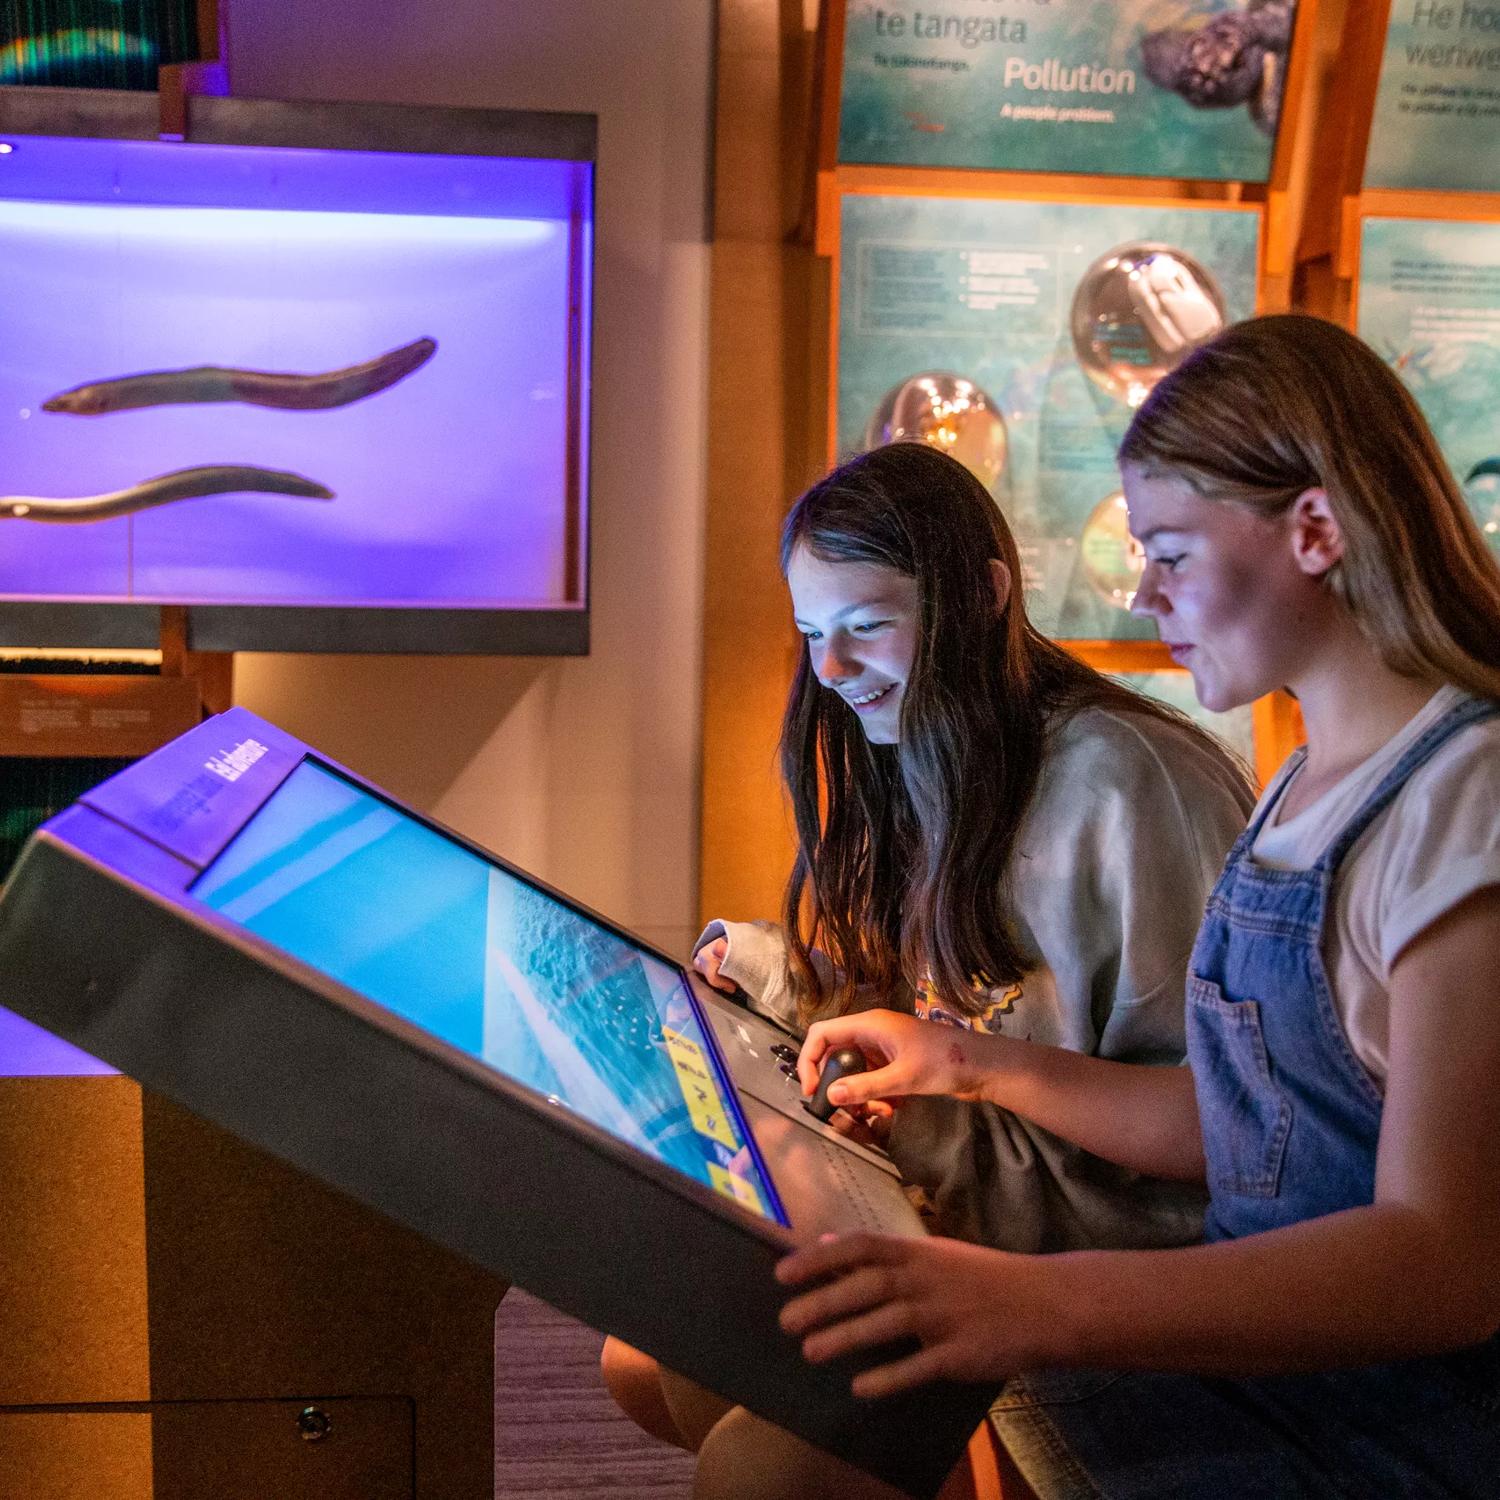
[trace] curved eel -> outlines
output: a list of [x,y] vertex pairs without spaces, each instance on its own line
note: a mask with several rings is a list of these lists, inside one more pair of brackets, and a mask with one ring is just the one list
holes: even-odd
[[322,485],[295,473],[248,466],[220,465],[182,469],[139,482],[127,489],[95,496],[72,498],[0,496],[0,517],[54,523],[80,523],[108,519],[188,499],[232,492],[274,493],[330,501],[334,493]]
[[88,416],[161,405],[227,402],[239,402],[286,410],[323,410],[344,406],[386,389],[418,370],[437,350],[436,340],[425,336],[364,363],[325,373],[295,374],[212,366],[144,373],[84,384],[54,395],[41,404],[44,411]]

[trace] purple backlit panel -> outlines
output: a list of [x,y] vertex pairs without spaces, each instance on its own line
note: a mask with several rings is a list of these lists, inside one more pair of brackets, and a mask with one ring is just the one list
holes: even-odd
[[115,1070],[8,1010],[0,1008],[0,1078],[45,1076],[59,1077],[114,1075]]
[[[222,464],[291,472],[333,490],[333,500],[241,492],[184,500],[124,517],[63,525],[8,517],[0,499],[0,598],[231,604],[370,605],[453,608],[545,607],[567,601],[568,443],[583,451],[582,422],[570,422],[570,379],[580,388],[587,360],[587,309],[569,263],[589,246],[587,166],[570,162],[36,138],[15,140],[0,169],[0,496],[75,497],[117,491],[170,471]],[[93,415],[43,411],[46,399],[81,385],[158,371],[195,371],[170,388],[174,395],[224,387],[223,369],[314,375],[350,368],[424,337],[437,345],[427,362],[386,388],[330,409],[278,409],[237,400],[160,404]]]

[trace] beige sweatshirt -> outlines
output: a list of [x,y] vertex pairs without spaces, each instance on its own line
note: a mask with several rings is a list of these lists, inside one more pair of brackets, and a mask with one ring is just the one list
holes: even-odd
[[[985,1029],[1117,1060],[1170,1066],[1183,1063],[1186,965],[1208,893],[1254,799],[1233,761],[1174,725],[1139,714],[1088,708],[1054,729],[1038,789],[1018,836],[1013,875],[996,911],[1013,922],[1031,962],[1018,990],[996,995]],[[1196,1186],[1144,1178],[1089,1155],[1006,1110],[944,1098],[908,1099],[897,1111],[888,1150],[908,1180],[928,1190],[946,1234],[1015,1251],[1041,1252],[1095,1246],[1151,1247],[1196,1240],[1205,1196]],[[696,946],[723,936],[729,940],[723,972],[746,991],[754,1008],[800,1032],[782,933],[770,923],[711,922]],[[890,1008],[911,1011],[914,997],[907,993],[887,997]]]

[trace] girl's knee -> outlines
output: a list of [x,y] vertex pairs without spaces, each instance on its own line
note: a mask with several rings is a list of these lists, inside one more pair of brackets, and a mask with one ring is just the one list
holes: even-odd
[[712,1428],[730,1408],[730,1403],[690,1380],[660,1365],[654,1358],[613,1337],[607,1337],[601,1355],[601,1372],[605,1385],[616,1403],[636,1424],[652,1436],[690,1452],[696,1452]]
[[712,1429],[731,1409],[732,1403],[681,1375],[665,1368],[659,1368],[660,1389],[667,1409],[680,1436],[680,1445],[693,1452],[698,1452]]
[[605,1386],[616,1403],[627,1416],[651,1436],[675,1446],[688,1447],[663,1396],[661,1368],[653,1358],[613,1337],[607,1337],[600,1355],[601,1373]]
[[906,1500],[897,1491],[740,1407],[732,1408],[711,1430],[700,1449],[693,1490],[694,1500]]
[[655,1381],[659,1366],[653,1358],[612,1336],[606,1336],[600,1357],[601,1371],[606,1384],[613,1392],[616,1382],[626,1385],[644,1379]]

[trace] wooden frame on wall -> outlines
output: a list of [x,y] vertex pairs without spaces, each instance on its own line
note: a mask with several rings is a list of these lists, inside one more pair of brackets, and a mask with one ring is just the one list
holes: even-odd
[[1383,219],[1500,225],[1500,194],[1459,194],[1428,192],[1372,192],[1346,200],[1347,220],[1340,238],[1337,266],[1340,281],[1345,284],[1342,320],[1351,331],[1357,331],[1363,228],[1367,220]]
[[[1389,33],[1397,19],[1396,0],[1348,0],[1339,41],[1339,56],[1348,72],[1341,107],[1329,124],[1329,132],[1340,144],[1335,202],[1323,211],[1331,226],[1331,305],[1326,312],[1352,332],[1359,333],[1367,225],[1373,222],[1425,222],[1437,225],[1491,225],[1500,230],[1500,168],[1489,174],[1497,187],[1488,189],[1367,186],[1366,177],[1371,175],[1370,152],[1378,129],[1390,133],[1395,127],[1393,118],[1379,118],[1381,73],[1390,52]],[[1445,103],[1458,130],[1477,117],[1461,114]],[[1500,145],[1500,121],[1489,125],[1490,141]],[[1406,360],[1383,348],[1381,354],[1401,368]],[[1303,246],[1299,259],[1310,260],[1317,247]],[[1432,81],[1445,86],[1454,81],[1440,73]],[[1394,89],[1383,107],[1395,113]],[[1415,9],[1406,11],[1408,24],[1416,25]],[[1448,6],[1457,21],[1460,7]],[[1482,143],[1471,143],[1471,150],[1482,151]],[[1402,86],[1413,78],[1409,69]],[[1463,463],[1454,477],[1462,478]]]
[[[1347,0],[1338,47],[1344,85],[1338,92],[1325,129],[1337,169],[1322,180],[1322,194],[1337,193],[1332,211],[1333,257],[1336,293],[1331,315],[1352,329],[1356,317],[1362,224],[1366,218],[1398,218],[1500,223],[1500,193],[1367,187],[1364,181],[1386,41],[1395,0]],[[1298,261],[1306,261],[1318,247],[1306,244],[1299,248]]]
[[1299,175],[1299,148],[1310,106],[1309,70],[1322,0],[1299,0],[1281,119],[1266,183],[1193,179],[851,165],[838,162],[838,147],[844,35],[848,0],[823,0],[817,47],[813,187],[815,250],[822,256],[834,255],[838,197],[855,191],[932,196],[1008,197],[1036,201],[1106,201],[1181,206],[1182,199],[1224,204],[1265,204],[1261,249],[1262,311],[1283,311],[1289,306],[1299,223],[1293,199]]

